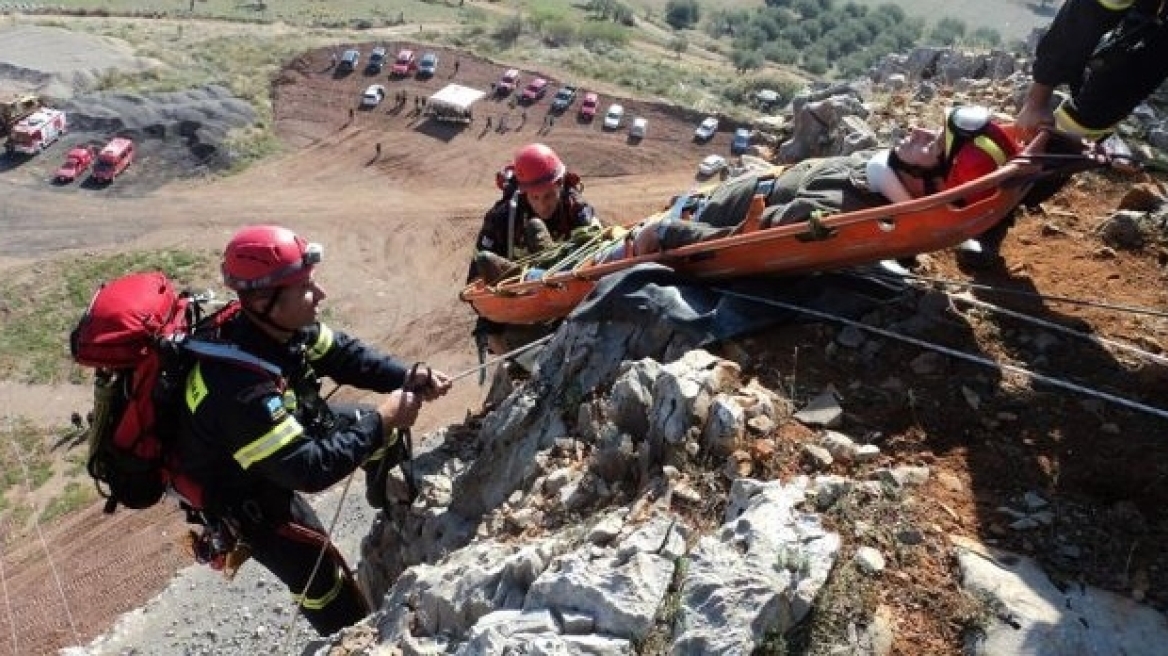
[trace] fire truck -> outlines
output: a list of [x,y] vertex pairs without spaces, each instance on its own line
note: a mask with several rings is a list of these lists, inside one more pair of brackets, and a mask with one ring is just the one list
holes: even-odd
[[6,147],[9,152],[14,152],[33,155],[42,151],[62,136],[67,130],[67,119],[64,111],[51,108],[42,108],[20,121],[12,128]]

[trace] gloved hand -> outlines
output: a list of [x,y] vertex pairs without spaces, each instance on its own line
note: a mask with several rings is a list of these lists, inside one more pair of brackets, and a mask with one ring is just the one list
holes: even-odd
[[405,387],[422,397],[423,401],[432,401],[445,394],[450,390],[452,383],[450,376],[440,371],[431,369],[427,367],[418,367],[405,382]]

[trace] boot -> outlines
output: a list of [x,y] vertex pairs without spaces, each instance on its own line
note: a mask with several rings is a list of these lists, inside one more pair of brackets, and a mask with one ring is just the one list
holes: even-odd
[[532,217],[525,223],[525,236],[529,247],[533,253],[543,252],[551,249],[555,247],[556,243],[545,223],[542,219]]
[[475,265],[480,276],[487,284],[492,285],[510,276],[519,275],[521,268],[513,262],[503,257],[488,251],[481,251],[475,255]]
[[660,238],[660,246],[662,250],[669,250],[695,243],[725,237],[733,232],[733,227],[720,228],[699,222],[691,221],[670,221],[661,227]]

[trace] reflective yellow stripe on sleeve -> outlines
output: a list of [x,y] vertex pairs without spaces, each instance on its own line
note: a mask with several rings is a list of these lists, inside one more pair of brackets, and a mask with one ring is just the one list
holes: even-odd
[[1105,9],[1113,11],[1121,11],[1129,9],[1135,4],[1135,0],[1097,0],[1098,4]]
[[306,355],[311,362],[319,359],[325,355],[332,347],[334,339],[333,331],[323,323],[319,325],[319,333],[316,340],[309,348]]
[[234,459],[245,469],[268,457],[284,446],[303,434],[303,428],[294,416],[290,415],[265,434],[252,442],[237,450],[233,455]]
[[333,587],[324,595],[318,598],[313,598],[309,597],[305,594],[299,597],[299,604],[306,609],[315,610],[321,610],[337,598],[341,591],[344,581],[344,574],[340,567],[338,567],[335,576],[335,582]]

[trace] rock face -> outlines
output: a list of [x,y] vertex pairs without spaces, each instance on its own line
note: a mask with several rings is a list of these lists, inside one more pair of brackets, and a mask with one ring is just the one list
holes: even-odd
[[[382,608],[373,618],[382,641],[416,653],[496,654],[523,648],[542,653],[628,654],[648,640],[675,654],[724,653],[760,645],[768,632],[787,630],[805,616],[835,561],[841,540],[802,506],[811,482],[801,476],[787,483],[740,478],[714,486],[694,462],[744,451],[747,420],[783,413],[789,405],[771,392],[741,382],[739,366],[688,346],[684,337],[650,325],[615,323],[566,325],[547,346],[530,378],[483,418],[476,435],[446,434],[442,445],[412,462],[421,495],[410,505],[400,504],[386,510],[364,542],[360,578]],[[724,504],[722,525],[702,528],[692,524],[694,505]],[[401,499],[405,486],[399,472],[388,491]]]

